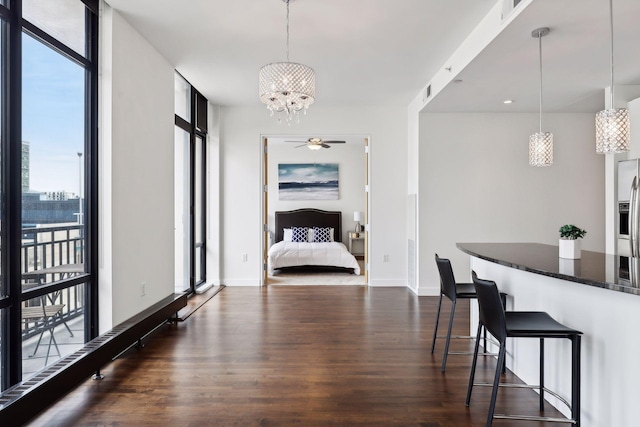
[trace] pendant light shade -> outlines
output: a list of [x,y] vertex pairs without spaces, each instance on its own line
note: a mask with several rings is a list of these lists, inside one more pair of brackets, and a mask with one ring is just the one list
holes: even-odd
[[549,132],[537,132],[529,136],[529,164],[533,166],[541,167],[553,165],[553,134]]
[[531,166],[542,167],[553,165],[553,134],[549,132],[543,132],[542,129],[542,45],[541,39],[550,32],[549,28],[544,27],[532,31],[532,37],[538,38],[539,44],[539,70],[540,76],[539,99],[539,132],[530,135],[529,140],[529,163]]
[[617,153],[626,152],[630,150],[630,122],[627,108],[621,108],[618,109],[612,108],[603,110],[597,113],[595,121],[596,125],[596,152],[600,154]]
[[613,54],[613,17],[612,0],[609,0],[610,30],[610,85],[609,108],[601,111],[596,114],[595,122],[596,140],[596,152],[600,154],[619,153],[630,151],[630,122],[627,108],[614,108],[614,77]]

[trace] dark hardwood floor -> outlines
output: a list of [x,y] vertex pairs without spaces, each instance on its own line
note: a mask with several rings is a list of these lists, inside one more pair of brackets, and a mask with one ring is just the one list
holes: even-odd
[[[193,426],[289,426],[413,425],[426,427],[445,426],[484,426],[490,391],[489,387],[476,387],[470,408],[464,405],[471,356],[449,356],[446,374],[439,372],[444,342],[439,341],[435,355],[429,354],[437,300],[433,297],[417,297],[405,288],[369,288],[361,286],[270,286],[265,288],[227,287],[181,324],[163,326],[158,334],[146,341],[146,347],[119,359],[102,369],[106,377],[103,381],[88,380],[32,421],[31,426],[135,426],[152,425]],[[513,412],[537,415],[537,394],[529,390],[501,390],[496,412]],[[468,303],[460,302],[455,325],[457,335],[468,332]],[[489,380],[494,370],[495,358],[479,361],[478,380]],[[552,426],[561,424],[495,420],[494,426]],[[471,349],[470,343],[458,341],[452,346],[458,350]],[[441,330],[447,322],[449,304],[444,305]],[[546,415],[559,416],[553,408],[548,407]]]

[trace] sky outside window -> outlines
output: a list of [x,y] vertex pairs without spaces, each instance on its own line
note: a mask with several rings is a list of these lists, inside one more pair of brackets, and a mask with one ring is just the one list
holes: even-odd
[[30,144],[30,190],[38,192],[66,192],[78,194],[80,185],[78,153],[84,153],[84,99],[85,71],[82,67],[28,35],[24,33],[22,37],[23,51],[23,77],[22,94],[23,98],[22,139]]

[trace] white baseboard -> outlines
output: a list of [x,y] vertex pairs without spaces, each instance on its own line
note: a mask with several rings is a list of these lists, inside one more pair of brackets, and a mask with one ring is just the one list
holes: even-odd
[[215,285],[212,283],[205,283],[197,288],[196,290],[196,294],[202,294],[204,293],[213,287]]
[[407,287],[407,283],[406,279],[373,279],[369,278],[369,286],[374,287]]
[[226,286],[255,286],[257,287],[262,286],[261,285],[259,280],[251,279],[226,279],[221,282]]
[[428,286],[420,286],[417,290],[413,289],[411,289],[416,295],[421,296],[439,296],[440,294],[440,288],[439,286],[435,287],[431,286],[427,287]]

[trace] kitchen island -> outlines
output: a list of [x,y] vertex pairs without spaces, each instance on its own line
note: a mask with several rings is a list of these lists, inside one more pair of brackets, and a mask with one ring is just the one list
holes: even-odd
[[[481,278],[495,281],[500,290],[507,293],[507,310],[528,311],[545,311],[562,324],[582,331],[581,413],[582,425],[586,427],[623,426],[637,426],[640,418],[640,324],[640,288],[633,286],[621,267],[617,256],[584,250],[579,260],[559,259],[557,246],[532,243],[458,243],[456,247],[471,256],[471,268]],[[545,345],[546,363],[545,380],[547,387],[570,399],[571,348],[568,340],[546,340]],[[507,354],[507,367],[526,383],[536,385],[538,378],[538,344],[536,340],[509,339]],[[568,416],[570,412],[558,400],[547,394],[548,401]],[[477,305],[472,304],[470,329],[475,332],[477,323]],[[520,392],[510,389],[507,393]]]

